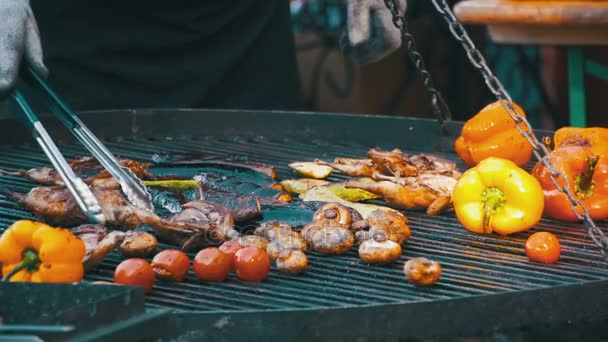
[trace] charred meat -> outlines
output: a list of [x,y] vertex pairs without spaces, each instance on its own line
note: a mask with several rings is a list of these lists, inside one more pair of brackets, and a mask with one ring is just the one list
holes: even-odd
[[[359,188],[374,193],[383,197],[387,203],[406,209],[426,209],[428,215],[435,215],[448,207],[451,203],[451,193],[448,189],[437,188],[430,186],[425,183],[412,183],[405,185],[398,184],[391,181],[381,181],[374,183],[367,183],[352,181],[348,181],[345,186],[348,188]],[[438,175],[432,175],[430,176],[445,177]]]
[[327,162],[320,160],[314,160],[317,164],[329,166],[335,170],[352,177],[371,177],[372,174],[378,171],[374,163],[371,159],[363,159],[341,158],[336,158],[333,163]]
[[124,239],[125,233],[120,231],[109,231],[101,225],[93,224],[85,224],[71,229],[72,233],[80,238],[85,243],[85,255],[82,263],[87,271],[93,269],[103,262],[103,261],[108,254],[119,246]]
[[156,230],[160,237],[167,240],[182,245],[183,250],[192,250],[209,245],[218,244],[222,242],[238,238],[240,236],[239,232],[234,229],[234,219],[230,211],[221,205],[213,202],[201,201],[192,201],[182,205],[183,210],[166,221],[176,227],[182,227],[186,229],[169,229],[160,231]]
[[146,232],[140,231],[128,231],[120,247],[120,251],[122,255],[129,258],[131,257],[146,258],[152,256],[158,249],[158,243],[157,239],[153,235]]

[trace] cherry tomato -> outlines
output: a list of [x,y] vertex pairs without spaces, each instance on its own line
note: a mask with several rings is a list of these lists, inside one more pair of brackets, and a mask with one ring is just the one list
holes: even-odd
[[207,281],[223,281],[231,271],[231,262],[229,257],[216,247],[208,247],[198,252],[193,261],[193,270],[199,279]]
[[155,274],[150,264],[146,260],[139,258],[130,258],[120,263],[116,268],[114,274],[114,282],[118,284],[140,286],[144,288],[144,292],[146,293],[150,292],[153,287],[155,279]]
[[559,240],[555,235],[547,232],[538,232],[531,235],[526,241],[525,250],[527,256],[530,260],[548,264],[556,263],[560,256],[561,250]]
[[227,241],[222,244],[219,248],[230,260],[231,266],[231,271],[235,271],[235,263],[234,261],[236,252],[243,247],[235,240],[230,240],[232,241]]
[[265,279],[270,270],[270,258],[265,250],[254,246],[247,246],[249,247],[244,247],[237,251],[235,255],[235,262],[236,274],[241,280],[252,281],[261,281]]
[[176,249],[168,249],[160,252],[154,256],[151,265],[157,277],[162,279],[175,281],[179,282],[183,281],[187,274],[190,267],[190,258],[183,252]]

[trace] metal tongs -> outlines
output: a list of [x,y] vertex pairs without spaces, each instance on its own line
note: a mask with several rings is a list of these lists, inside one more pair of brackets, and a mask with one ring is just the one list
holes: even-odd
[[[43,78],[30,68],[26,66],[20,74],[31,83],[35,89],[41,91],[50,105],[51,111],[119,183],[123,192],[130,203],[139,209],[153,212],[153,207],[151,195],[143,184],[130,169],[120,165],[116,158],[52,89]],[[101,207],[89,187],[76,175],[55,144],[21,91],[14,89],[11,95],[30,127],[34,137],[43,150],[82,210],[90,221],[103,224],[105,220]]]

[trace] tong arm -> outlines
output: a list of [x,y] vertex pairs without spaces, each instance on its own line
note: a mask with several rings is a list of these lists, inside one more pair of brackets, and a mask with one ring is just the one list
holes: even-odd
[[151,212],[154,210],[151,195],[141,181],[130,169],[119,164],[118,160],[88,128],[57,94],[51,89],[45,81],[30,68],[26,69],[27,76],[31,78],[37,88],[41,89],[50,101],[53,112],[71,132],[87,149],[99,162],[119,183],[123,192],[131,203],[137,208]]
[[17,89],[10,94],[31,127],[34,138],[41,147],[67,187],[70,192],[74,197],[78,205],[89,220],[98,223],[103,224],[105,220],[102,210],[97,200],[88,186],[78,177],[77,177],[40,121],[23,96]]

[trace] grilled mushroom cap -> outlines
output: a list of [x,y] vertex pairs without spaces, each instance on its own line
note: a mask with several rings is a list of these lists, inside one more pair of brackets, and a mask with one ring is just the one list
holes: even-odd
[[400,244],[409,239],[411,231],[408,225],[408,221],[406,216],[400,213],[395,211],[375,210],[369,215],[368,220],[371,232],[376,227],[383,228],[388,234],[388,239]]
[[353,221],[353,216],[351,210],[345,206],[338,203],[330,203],[326,204],[316,211],[313,217],[313,222],[317,222],[320,226],[328,226],[348,228],[350,227]]
[[148,257],[152,255],[158,248],[158,242],[155,236],[146,232],[140,231],[128,231],[122,243],[119,248],[121,253],[126,257]]
[[254,234],[265,238],[271,241],[277,238],[280,233],[287,232],[293,233],[292,228],[289,224],[275,220],[272,221],[264,222],[257,228],[255,230]]
[[363,241],[359,247],[359,257],[364,263],[373,264],[384,264],[396,261],[402,254],[402,247],[397,243],[388,239],[385,234],[381,233],[373,235],[373,238]]
[[292,233],[285,233],[279,234],[277,238],[271,241],[268,245],[266,249],[267,253],[272,260],[276,260],[282,252],[296,250],[305,251],[307,246],[303,238],[294,232]]
[[423,257],[419,257],[407,261],[404,265],[404,273],[409,282],[416,284],[416,285],[425,286],[433,284],[438,281],[441,275],[442,269],[440,264],[436,262]]
[[276,260],[277,270],[282,273],[289,275],[295,275],[300,273],[304,271],[308,266],[308,259],[306,255],[302,251],[298,250],[283,251]]
[[354,237],[351,231],[342,227],[323,227],[312,232],[310,237],[312,248],[320,253],[327,254],[343,254],[349,251],[352,247],[354,243]]

